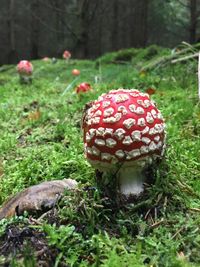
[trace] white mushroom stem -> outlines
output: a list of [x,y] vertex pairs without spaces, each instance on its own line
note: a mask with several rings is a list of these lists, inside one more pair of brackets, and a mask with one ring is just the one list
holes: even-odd
[[29,76],[21,74],[20,75],[20,81],[23,83],[27,83],[31,82],[32,77],[30,76],[32,75]]
[[143,184],[145,180],[145,178],[143,174],[142,175],[142,171],[141,167],[137,166],[139,167],[134,166],[134,167],[123,168],[119,171],[118,175],[118,179],[119,183],[120,191],[123,195],[127,196],[127,197],[131,195],[138,196],[144,191],[144,187]]

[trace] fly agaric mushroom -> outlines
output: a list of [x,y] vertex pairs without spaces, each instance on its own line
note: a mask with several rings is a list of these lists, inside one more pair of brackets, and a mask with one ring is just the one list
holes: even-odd
[[65,50],[63,53],[63,57],[67,62],[71,57],[71,53],[69,51]]
[[33,70],[33,66],[30,61],[25,60],[23,60],[19,62],[17,66],[17,71],[19,75],[20,79],[21,82],[24,83],[28,83],[32,81],[32,78],[31,78]]
[[73,68],[72,73],[74,76],[79,76],[80,74],[80,70],[76,69],[74,69]]
[[143,184],[145,180],[144,174],[144,170],[150,166],[154,160],[162,157],[165,149],[165,126],[163,118],[160,112],[155,105],[150,99],[148,94],[140,92],[134,89],[119,89],[117,90],[111,90],[109,93],[101,95],[97,100],[88,104],[84,113],[82,126],[84,134],[84,139],[85,155],[87,159],[94,168],[100,171],[105,175],[107,173],[116,174],[117,182],[120,192],[127,197],[131,195],[137,196],[144,191]]
[[76,93],[80,94],[78,93],[84,93],[88,91],[92,90],[91,85],[88,83],[84,82],[82,83],[76,87]]

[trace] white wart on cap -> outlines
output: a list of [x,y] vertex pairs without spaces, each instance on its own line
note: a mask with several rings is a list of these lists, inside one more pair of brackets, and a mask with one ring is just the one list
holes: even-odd
[[120,185],[120,191],[126,195],[139,195],[143,190],[144,177],[142,177],[142,170],[150,164],[157,158],[161,158],[164,153],[165,145],[165,126],[163,118],[160,112],[155,105],[150,99],[148,94],[140,92],[134,89],[120,89],[116,90],[111,90],[109,93],[101,95],[97,100],[91,103],[89,108],[85,110],[83,117],[83,123],[85,154],[87,159],[93,167],[104,172],[115,172],[117,167],[121,162],[121,167],[118,173],[118,177]]

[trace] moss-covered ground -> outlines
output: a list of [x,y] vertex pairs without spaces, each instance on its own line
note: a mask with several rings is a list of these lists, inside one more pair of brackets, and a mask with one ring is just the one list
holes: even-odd
[[[70,178],[75,179],[81,184],[77,192],[68,192],[52,211],[40,219],[26,213],[23,216],[0,220],[0,266],[91,266],[118,267],[167,266],[171,267],[200,266],[200,104],[197,92],[197,61],[193,60],[183,64],[167,65],[163,67],[158,67],[147,72],[139,72],[152,59],[171,52],[166,49],[152,47],[148,50],[129,50],[108,54],[95,61],[70,60],[68,64],[61,59],[55,64],[38,60],[32,62],[34,66],[34,77],[31,85],[21,85],[14,66],[5,71],[0,72],[0,205],[12,195],[29,186],[48,180]],[[157,89],[151,97],[155,100],[165,119],[167,127],[167,148],[165,157],[156,172],[154,183],[148,187],[145,196],[138,201],[118,206],[114,200],[103,197],[96,186],[95,171],[84,158],[82,134],[80,125],[83,107],[87,102],[95,99],[103,92],[122,87],[127,88],[136,88],[144,92],[149,88]],[[74,87],[81,82],[89,82],[94,90],[83,95],[76,95]],[[82,73],[75,81],[70,72],[76,67]]]

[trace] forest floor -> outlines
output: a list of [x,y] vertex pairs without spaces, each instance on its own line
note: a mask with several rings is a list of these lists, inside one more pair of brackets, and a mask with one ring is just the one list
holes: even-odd
[[[154,47],[143,50],[129,50],[108,54],[95,61],[83,60],[71,60],[67,63],[61,59],[54,64],[40,60],[33,61],[34,69],[33,81],[31,85],[21,85],[14,66],[7,70],[0,72],[0,205],[12,195],[32,185],[56,179],[72,178],[79,182],[80,188],[76,191],[68,192],[57,205],[43,216],[35,214],[31,215],[25,212],[23,216],[0,220],[0,266],[90,266],[119,267],[166,266],[173,267],[200,266],[200,105],[197,94],[197,61],[193,59],[186,63],[162,66],[142,73],[140,69],[161,54],[170,53],[167,49],[158,49]],[[167,127],[167,146],[165,158],[156,172],[156,178],[153,184],[149,186],[144,196],[132,203],[127,203],[120,206],[116,204],[115,200],[103,197],[96,186],[95,171],[84,158],[81,125],[82,111],[86,103],[97,98],[101,94],[115,88],[135,88],[145,92],[153,87],[151,99],[155,100],[165,119]],[[88,82],[93,86],[93,91],[77,96],[74,89],[80,82]],[[82,72],[75,82],[71,72],[75,67]],[[100,78],[95,84],[95,75]]]

